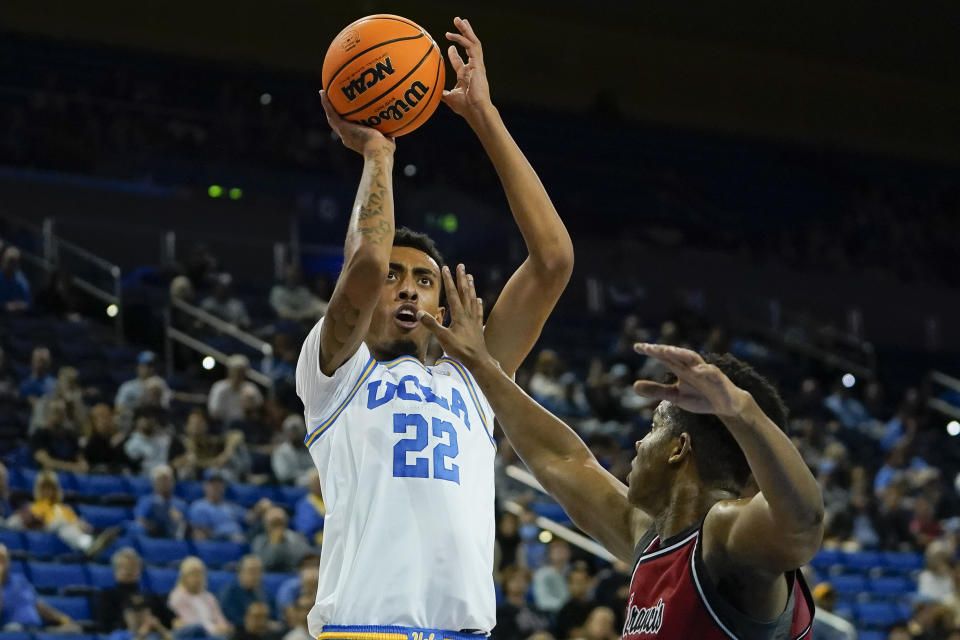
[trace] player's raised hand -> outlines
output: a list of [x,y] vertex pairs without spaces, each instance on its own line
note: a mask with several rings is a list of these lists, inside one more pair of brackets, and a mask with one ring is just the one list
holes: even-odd
[[651,399],[668,401],[687,411],[720,416],[738,416],[749,403],[750,393],[736,386],[717,366],[705,362],[701,356],[692,350],[672,346],[643,343],[637,343],[633,346],[637,352],[662,362],[678,379],[674,384],[663,384],[638,379],[634,384],[635,393]]
[[490,357],[486,347],[483,332],[483,302],[476,294],[473,276],[466,272],[464,265],[460,264],[457,268],[457,283],[455,283],[449,267],[443,266],[442,273],[451,320],[449,328],[443,327],[433,316],[421,310],[418,315],[420,322],[435,335],[446,353],[469,367],[473,364]]
[[[455,87],[451,90],[444,90],[442,99],[453,111],[468,119],[491,104],[489,86],[487,80],[481,44],[468,20],[458,18],[454,18],[454,25],[458,32],[446,32],[446,38],[456,44],[448,46],[448,58],[456,74],[457,80]],[[456,45],[463,47],[467,55],[467,62],[463,61]]]
[[375,129],[349,121],[341,117],[334,109],[325,91],[320,91],[321,102],[325,112],[327,120],[333,130],[339,137],[346,147],[358,153],[363,154],[378,148],[385,150],[391,153],[395,150],[395,144],[393,140]]

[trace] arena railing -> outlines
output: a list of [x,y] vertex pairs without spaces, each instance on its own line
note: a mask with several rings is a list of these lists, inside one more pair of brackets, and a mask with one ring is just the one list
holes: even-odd
[[[220,333],[231,337],[261,353],[266,358],[273,358],[273,349],[270,344],[230,323],[223,320],[196,306],[174,297],[164,314],[165,336],[165,351],[168,377],[173,375],[174,358],[173,343],[178,343],[205,356],[211,356],[218,364],[226,365],[229,355],[207,344],[201,340],[173,326],[172,317],[174,310],[187,314],[200,324],[208,326]],[[250,380],[266,388],[270,388],[272,384],[271,378],[251,368],[246,375]]]
[[927,402],[928,407],[954,419],[960,419],[960,408],[940,398],[935,396],[933,392],[935,385],[954,391],[960,394],[960,380],[941,371],[933,370],[928,373],[928,379],[930,383],[930,392]]
[[102,271],[107,277],[111,284],[109,289],[95,284],[86,278],[70,273],[71,281],[76,289],[106,304],[106,313],[114,322],[115,333],[118,344],[122,343],[124,339],[122,294],[122,272],[119,266],[55,234],[55,218],[49,217],[43,220],[42,228],[18,219],[9,219],[14,225],[38,237],[42,248],[42,256],[18,246],[23,260],[49,274],[63,266],[64,256],[68,255],[96,271]]
[[[575,546],[604,560],[611,562],[616,560],[615,556],[594,540],[564,525],[544,516],[537,516],[534,523],[542,529],[549,531],[555,536],[562,539]],[[508,465],[505,470],[506,474],[513,479],[543,494],[547,493],[530,472],[516,465]],[[507,501],[504,506],[509,511],[520,517],[528,509],[516,501]]]

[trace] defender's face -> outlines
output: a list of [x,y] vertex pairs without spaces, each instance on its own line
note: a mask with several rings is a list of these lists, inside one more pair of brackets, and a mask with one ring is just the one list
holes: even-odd
[[383,286],[379,303],[372,317],[366,340],[368,345],[374,352],[390,358],[406,355],[416,356],[424,352],[430,337],[429,331],[418,321],[417,312],[422,310],[442,321],[443,310],[439,305],[441,289],[441,277],[439,265],[423,251],[409,247],[393,247],[391,254],[388,274]]
[[666,471],[666,462],[669,455],[668,449],[670,442],[666,425],[668,418],[667,413],[670,403],[663,400],[654,411],[650,432],[635,444],[636,454],[631,464],[631,470],[628,476],[628,499],[632,505],[641,507],[649,503],[647,497],[658,491],[662,476]]

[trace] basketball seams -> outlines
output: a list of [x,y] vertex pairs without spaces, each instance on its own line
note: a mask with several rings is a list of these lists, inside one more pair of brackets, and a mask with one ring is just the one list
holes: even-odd
[[391,87],[365,104],[349,112],[341,113],[341,117],[347,117],[365,109],[387,96],[402,84],[422,66],[427,60],[430,55],[433,51],[435,45],[431,42],[427,50],[416,65],[405,75],[401,78]]
[[338,76],[344,69],[361,56],[380,47],[402,41],[419,39],[426,35],[421,31],[418,35],[401,37],[381,42],[358,53],[342,64],[332,76],[324,88],[324,91],[329,92],[330,87]]
[[385,133],[385,135],[393,136],[398,132],[413,124],[428,110],[427,108],[430,104],[434,94],[436,93],[441,69],[443,64],[443,59],[435,42],[432,41],[431,48],[436,50],[438,54],[438,60],[434,83],[426,102],[426,106],[418,111],[414,117],[408,122],[397,128]]

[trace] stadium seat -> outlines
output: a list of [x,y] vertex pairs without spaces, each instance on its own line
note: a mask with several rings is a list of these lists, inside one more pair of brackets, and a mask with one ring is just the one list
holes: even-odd
[[127,479],[130,491],[136,498],[151,494],[153,490],[150,478],[144,477],[131,477]]
[[89,581],[90,585],[98,589],[105,589],[115,586],[115,580],[112,566],[103,564],[88,564],[86,567],[88,571],[90,579]]
[[300,487],[290,486],[281,486],[277,488],[278,500],[281,504],[290,508],[294,508],[297,502],[304,497],[308,493],[306,489]]
[[40,600],[69,616],[76,621],[88,621],[92,619],[90,603],[88,597],[76,596],[41,596]]
[[266,498],[273,501],[278,499],[273,487],[252,485],[239,483],[232,483],[227,486],[226,495],[228,499],[237,503],[246,508],[252,507],[261,499]]
[[30,531],[23,534],[26,541],[26,548],[30,555],[39,558],[48,558],[59,555],[73,553],[73,550],[69,547],[58,537],[54,534],[45,532],[36,532]]
[[886,596],[897,596],[906,595],[916,590],[916,585],[910,580],[904,577],[892,576],[872,578],[868,584],[870,593]]
[[66,587],[89,586],[89,580],[82,564],[74,564],[39,562],[28,562],[27,567],[27,574],[33,586],[39,590],[51,590],[58,591]]
[[234,572],[217,570],[211,570],[207,572],[207,580],[208,590],[215,595],[219,595],[226,586],[237,583],[237,577]]
[[7,631],[5,632],[0,632],[0,640],[32,640],[32,636],[29,632],[15,631]]
[[107,563],[115,552],[120,548],[129,547],[136,547],[135,541],[133,538],[124,535],[117,538],[95,556],[95,560],[99,562]]
[[885,628],[904,619],[901,615],[896,606],[886,603],[879,603],[869,602],[858,604],[856,608],[856,618],[859,625],[875,628]]
[[862,629],[858,631],[858,640],[887,640],[888,635],[885,631],[871,630],[866,630]]
[[845,567],[864,571],[883,566],[882,553],[874,551],[861,551],[854,553],[842,554],[841,558],[841,562]]
[[839,596],[855,596],[864,592],[866,588],[866,579],[859,575],[839,575],[831,578],[830,582]]
[[34,633],[32,637],[35,640],[95,640],[95,636],[84,634],[80,634],[70,633],[66,634],[62,633]]
[[80,504],[77,508],[78,515],[89,523],[96,529],[103,529],[109,527],[122,525],[132,519],[132,510],[123,507],[103,506],[99,506]]
[[195,552],[208,567],[221,567],[229,563],[238,561],[244,555],[249,552],[249,546],[245,543],[241,543],[225,541],[199,541],[194,543]]
[[161,565],[168,565],[176,563],[191,554],[189,544],[185,541],[166,539],[157,539],[145,537],[138,537],[135,542],[146,564]]
[[0,543],[4,544],[10,552],[22,551],[26,550],[26,544],[21,532],[7,529],[0,529]]
[[101,497],[114,494],[129,494],[130,490],[125,478],[121,476],[79,474],[75,476],[76,486],[78,493],[85,498]]
[[907,572],[922,569],[924,566],[924,556],[920,553],[888,552],[882,554],[882,566],[891,569]]
[[145,586],[147,592],[157,594],[166,594],[173,590],[176,584],[178,577],[178,569],[147,568],[144,574]]
[[174,494],[189,503],[204,497],[203,488],[201,482],[189,481],[177,483]]
[[280,586],[284,582],[289,579],[298,575],[294,573],[265,573],[263,579],[263,586],[264,590],[270,598],[275,599]]

